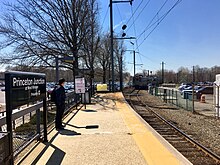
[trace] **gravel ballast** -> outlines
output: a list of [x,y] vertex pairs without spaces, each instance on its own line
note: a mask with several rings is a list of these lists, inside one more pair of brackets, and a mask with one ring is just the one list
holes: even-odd
[[[158,113],[166,119],[189,135],[191,135],[192,138],[200,143],[214,152],[218,155],[220,155],[220,120],[215,118],[216,117],[211,117],[203,115],[196,113],[192,113],[191,111],[187,111],[183,109],[174,107],[174,106],[163,102],[161,99],[151,95],[146,91],[141,91],[139,92],[141,100]],[[136,99],[133,95],[132,99]]]

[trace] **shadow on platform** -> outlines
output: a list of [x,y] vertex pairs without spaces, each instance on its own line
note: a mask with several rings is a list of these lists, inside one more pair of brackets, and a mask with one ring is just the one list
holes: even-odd
[[86,110],[82,110],[80,111],[87,112],[97,112],[97,110],[93,110],[85,109]]
[[99,125],[93,125],[81,126],[77,126],[67,123],[66,124],[66,125],[79,129],[83,128],[86,129],[98,129],[99,127]]

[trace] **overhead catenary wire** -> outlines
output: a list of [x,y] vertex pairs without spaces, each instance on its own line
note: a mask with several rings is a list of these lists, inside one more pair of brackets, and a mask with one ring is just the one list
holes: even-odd
[[[143,0],[142,0],[134,12],[134,14],[135,14],[143,2]],[[129,23],[132,18],[132,16],[131,16],[126,23],[127,25]]]
[[142,56],[153,63],[157,64],[159,62],[156,62],[142,54],[143,53],[138,52],[140,53],[138,54]]
[[160,11],[161,11],[168,1],[169,0],[166,0],[162,5],[160,8],[151,20],[143,31],[142,33],[137,36],[137,39],[139,39],[141,35],[142,35],[147,31],[145,30],[149,30],[148,29],[151,25],[154,20],[158,15]]
[[109,11],[109,5],[108,8],[106,11],[103,21],[101,25],[101,29],[102,28],[106,19],[107,15]]
[[[133,25],[134,29],[134,33],[136,37],[137,34],[136,31],[136,27],[134,17],[133,7],[131,6],[132,17],[133,19],[133,23],[134,27]],[[136,45],[138,49],[138,41],[139,40],[135,39]],[[139,55],[140,62],[143,64],[143,62],[141,56]],[[138,51],[139,53],[139,48]]]
[[[136,37],[137,34],[136,34],[136,25],[135,25],[135,21],[134,21],[134,12],[133,12],[133,7],[131,6],[131,11],[132,11],[132,19],[133,19],[133,24],[134,24],[133,28],[134,27],[134,33]],[[136,45],[138,47],[138,42],[137,39],[135,39]],[[136,64],[134,64],[134,68],[136,66]],[[134,55],[134,58],[135,58],[135,55]],[[134,60],[134,63],[135,63],[135,60]],[[141,60],[141,62],[143,61]],[[135,54],[135,51],[134,51]],[[135,69],[134,69],[135,70]],[[134,71],[135,72],[135,71]]]
[[[137,20],[144,10],[148,5],[151,0],[148,0],[144,7],[142,9],[137,16],[138,17],[135,17],[136,22]],[[126,32],[128,32],[134,24],[134,21],[128,28]]]
[[[137,50],[144,42],[152,33],[159,25],[167,16],[182,0],[177,0],[175,4],[162,16],[158,19],[158,21],[153,24],[157,23],[155,27],[151,30],[141,43],[139,45],[136,49]],[[140,37],[139,35],[138,40]],[[143,33],[142,34],[143,36]]]
[[[135,20],[139,19],[138,18],[144,10],[148,5],[150,1],[151,0],[148,0],[144,7],[142,9],[139,13],[135,19],[134,20],[134,15],[139,7],[140,7],[140,6],[143,1],[140,3],[138,7],[135,11],[135,12],[133,12],[133,8],[131,8],[132,12],[132,16],[130,18],[128,22],[132,19],[131,18],[133,19],[133,23],[129,27],[127,30],[127,33],[132,26],[134,27],[134,32],[135,36],[137,36],[136,31],[136,29]],[[163,4],[162,6],[154,17],[149,24],[151,24],[151,23],[162,9],[164,7],[168,0],[166,0]],[[139,50],[138,39],[135,40],[136,44],[136,50],[134,51],[138,50],[138,52],[140,52]],[[140,55],[139,56],[140,62],[143,63],[143,61]]]
[[[134,14],[132,6],[131,7],[132,16],[133,20],[134,28],[134,33],[136,37],[136,27],[134,21]],[[135,40],[137,48],[138,47],[138,43],[136,39]]]
[[[139,52],[140,53],[138,54],[142,56],[148,60],[152,63],[156,64],[160,63],[160,61],[156,61],[158,62],[154,61],[146,56]],[[159,68],[156,68],[154,67],[155,70]]]
[[123,22],[123,20],[119,9],[117,4],[116,3],[116,7],[118,11],[119,15],[121,19],[121,22]]

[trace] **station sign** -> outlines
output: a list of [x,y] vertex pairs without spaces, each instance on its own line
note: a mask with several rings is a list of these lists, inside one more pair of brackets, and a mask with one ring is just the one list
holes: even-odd
[[45,74],[28,72],[9,71],[5,73],[6,95],[7,95],[9,100],[10,100],[10,104],[12,108],[13,109],[26,104],[40,100],[43,100],[46,96],[46,78]]
[[7,144],[9,151],[9,164],[14,164],[13,149],[14,144],[13,142],[12,115],[13,109],[15,109],[23,105],[24,105],[35,102],[36,101],[42,101],[43,103],[43,117],[44,137],[44,141],[47,142],[47,117],[46,96],[46,78],[45,74],[38,73],[24,72],[12,71],[9,71],[5,72],[5,82],[6,114],[6,120],[8,136],[8,144]]
[[75,78],[75,93],[79,94],[84,93],[85,93],[85,79],[83,78]]

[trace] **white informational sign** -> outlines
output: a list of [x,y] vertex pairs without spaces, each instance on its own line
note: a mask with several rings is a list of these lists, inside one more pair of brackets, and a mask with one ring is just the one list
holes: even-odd
[[220,74],[218,74],[217,73],[216,78],[214,89],[214,101],[216,113],[217,118],[218,117],[220,117]]
[[76,78],[75,81],[75,91],[76,89],[75,93],[80,94],[81,93],[85,93],[85,79],[83,78]]
[[216,82],[215,80],[216,85],[218,85],[219,87],[220,83],[220,74],[217,74],[216,77]]

